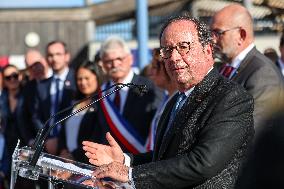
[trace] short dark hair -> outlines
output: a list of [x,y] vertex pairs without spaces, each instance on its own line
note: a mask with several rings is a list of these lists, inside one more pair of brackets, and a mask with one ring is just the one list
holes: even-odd
[[96,75],[98,82],[99,86],[101,83],[99,70],[98,72],[98,65],[93,62],[89,60],[85,60],[82,64],[80,64],[76,70],[76,74],[78,72],[79,68],[84,68],[91,71],[94,75]]
[[171,17],[167,20],[164,23],[161,30],[160,35],[160,40],[161,40],[163,33],[167,26],[168,26],[172,23],[182,20],[193,22],[195,25],[198,33],[198,37],[199,41],[204,48],[207,45],[211,45],[213,44],[211,31],[210,30],[206,24],[200,21],[199,20],[188,15],[177,15],[172,17]]
[[62,44],[63,48],[64,46],[65,53],[69,52],[67,46],[67,45],[64,41],[58,40],[52,40],[54,41],[49,42],[46,47],[46,54],[48,49],[51,45],[52,45],[57,43]]
[[[101,77],[102,77],[98,69],[98,65],[93,62],[89,60],[85,60],[84,62],[79,65],[76,69],[75,74],[76,72],[75,76],[77,81],[77,75],[78,71],[80,68],[84,68],[90,71],[95,75],[96,75],[98,87],[101,85],[102,81]],[[78,100],[85,98],[85,97],[78,89],[77,92],[75,94],[75,99]]]

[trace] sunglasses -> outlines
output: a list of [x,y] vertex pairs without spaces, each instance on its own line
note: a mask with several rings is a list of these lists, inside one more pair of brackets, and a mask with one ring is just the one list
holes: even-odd
[[11,79],[18,80],[19,76],[19,74],[17,73],[12,73],[12,74],[8,76],[4,76],[4,79],[8,81],[9,81],[13,80]]

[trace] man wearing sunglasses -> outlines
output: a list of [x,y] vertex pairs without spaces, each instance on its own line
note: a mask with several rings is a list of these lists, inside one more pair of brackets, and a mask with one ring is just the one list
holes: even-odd
[[220,58],[224,66],[221,67],[219,71],[226,77],[242,85],[254,98],[254,127],[257,134],[261,129],[262,121],[265,120],[267,108],[275,98],[275,103],[283,94],[283,79],[280,74],[275,65],[267,58],[257,50],[254,44],[253,21],[252,17],[247,9],[238,4],[232,4],[222,9],[215,14],[212,19],[211,28],[215,44],[215,55]]

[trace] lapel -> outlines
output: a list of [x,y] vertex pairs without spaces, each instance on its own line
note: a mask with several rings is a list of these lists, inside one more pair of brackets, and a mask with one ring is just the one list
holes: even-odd
[[48,78],[46,81],[42,81],[44,82],[41,86],[40,84],[39,92],[41,93],[41,97],[44,99],[48,99],[47,100],[43,100],[45,101],[43,102],[47,104],[44,104],[44,106],[46,105],[48,108],[49,109],[45,109],[43,110],[47,110],[47,115],[50,115],[51,109],[51,103],[52,101],[50,93],[51,83],[52,83],[53,77]]
[[[210,93],[210,92],[215,86],[220,76],[216,68],[215,68],[209,72],[201,82],[197,85],[196,85],[194,89],[182,107],[178,113],[177,111],[176,117],[175,117],[172,125],[169,129],[166,135],[163,138],[165,128],[167,127],[168,119],[170,115],[172,107],[175,102],[177,97],[174,98],[172,104],[168,106],[169,110],[163,114],[164,121],[161,121],[161,128],[159,135],[157,139],[157,149],[155,146],[155,151],[158,151],[158,159],[161,159],[164,154],[166,151],[169,144],[175,135],[175,134],[180,132],[183,129],[190,117],[200,104]],[[161,143],[159,148],[158,149],[159,145],[159,141]],[[164,115],[168,117],[165,119]]]
[[157,159],[158,154],[164,134],[165,130],[166,130],[167,124],[168,123],[171,111],[177,99],[178,95],[178,92],[167,104],[159,120],[156,133],[155,139],[154,152],[153,159]]
[[[246,75],[252,73],[250,72],[254,70],[252,70],[250,71],[246,69],[251,65],[248,63],[252,62],[253,57],[254,57],[257,52],[256,48],[254,47],[246,56],[242,62],[241,62],[239,67],[234,75],[231,79],[232,80],[239,83],[244,79],[241,78],[243,78],[242,76]],[[247,74],[244,74],[245,73]]]
[[60,109],[65,107],[69,106],[71,101],[73,98],[73,91],[75,90],[74,86],[76,86],[75,81],[74,74],[75,74],[73,70],[70,68],[66,78],[63,84],[63,89],[61,99],[60,105]]
[[[121,115],[131,115],[133,108],[135,106],[137,99],[138,101],[137,96],[140,96],[140,92],[139,89],[138,89],[134,87],[130,87],[128,91],[127,96],[123,110],[123,114]],[[139,82],[139,78],[135,73],[133,77],[133,78],[131,82],[132,83],[137,84],[141,83]]]

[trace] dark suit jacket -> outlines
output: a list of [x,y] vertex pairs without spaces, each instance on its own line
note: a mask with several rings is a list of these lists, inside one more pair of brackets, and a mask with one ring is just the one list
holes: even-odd
[[284,150],[284,110],[283,108],[275,112],[275,110],[271,110],[271,112],[274,112],[265,123],[271,125],[271,127],[265,127],[255,140],[249,154],[248,160],[245,164],[243,169],[238,179],[235,189],[266,189],[271,188],[276,189],[284,188],[284,177],[283,173],[284,167]]
[[133,171],[133,178],[136,189],[147,188],[232,188],[235,182],[244,155],[253,135],[253,98],[240,86],[220,76],[216,69],[213,69],[194,89],[174,119],[173,124],[164,139],[163,137],[170,115],[171,110],[175,102],[176,97],[169,101],[162,115],[158,126],[155,145],[153,154],[143,154],[134,156],[133,164],[144,163],[152,156],[152,162],[140,165],[134,166]]
[[[33,110],[32,121],[35,127],[38,129],[42,128],[45,122],[50,118],[51,106],[51,102],[50,89],[53,78],[54,77],[50,77],[50,78],[43,80],[38,83],[37,88],[36,95],[33,104]],[[71,105],[73,97],[76,90],[76,83],[75,79],[74,70],[70,69],[69,70],[68,74],[64,83],[62,98],[59,110],[61,110]],[[64,117],[67,114],[63,114]]]
[[[142,95],[140,93],[136,88],[129,88],[127,97],[123,111],[123,115],[126,120],[136,129],[143,139],[146,139],[148,135],[151,122],[152,118],[153,118],[156,111],[163,99],[163,92],[156,88],[152,82],[145,78],[135,74],[131,82],[140,85],[147,85],[148,92]],[[105,138],[105,133],[110,132],[112,133],[106,121],[101,109],[99,109],[98,113],[99,121],[99,125],[103,128],[102,139],[104,144],[108,144]],[[120,143],[123,149],[123,150],[127,152],[123,145]]]
[[266,109],[267,105],[275,98],[280,99],[283,97],[283,88],[284,84],[283,82],[283,78],[281,74],[275,65],[266,57],[262,54],[254,47],[247,55],[240,65],[236,73],[232,78],[232,80],[242,85],[254,98],[255,103],[254,104],[254,126],[257,132],[261,128],[261,124],[267,114]]
[[[101,127],[98,126],[97,121],[97,114],[98,108],[97,103],[90,108],[88,110],[84,115],[80,123],[79,130],[77,136],[77,142],[78,148],[71,152],[70,152],[76,161],[87,163],[89,163],[88,159],[85,155],[85,151],[82,148],[82,142],[85,141],[90,141],[98,143],[99,143],[103,142],[101,140],[100,142],[102,130],[101,132]],[[66,125],[66,121],[65,121],[60,132],[59,138],[58,147],[59,152],[64,149],[67,149],[66,133],[66,129],[72,129],[72,125]]]
[[21,146],[25,146],[28,145],[29,140],[32,139],[33,135],[31,131],[32,130],[27,129],[29,124],[25,118],[24,113],[23,105],[25,100],[23,95],[22,88],[19,93],[17,95],[17,104],[15,109],[14,112],[11,112],[9,104],[8,93],[8,91],[4,90],[3,91],[1,95],[1,112],[3,120],[0,120],[4,122],[3,128],[4,126],[4,131],[8,153],[8,154],[11,158],[11,156],[17,143],[18,138],[21,142]]

